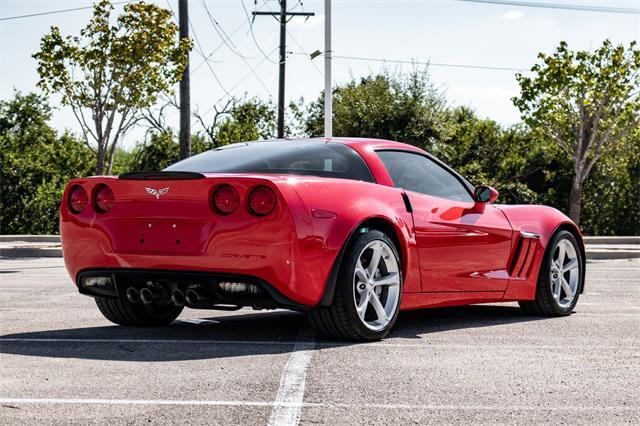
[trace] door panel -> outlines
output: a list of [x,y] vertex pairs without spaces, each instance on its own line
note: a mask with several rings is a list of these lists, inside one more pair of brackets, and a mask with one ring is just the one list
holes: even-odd
[[413,208],[416,239],[420,260],[422,292],[504,291],[508,283],[507,265],[511,247],[512,229],[504,214],[492,205],[486,205],[483,213],[474,208],[474,203],[450,200],[412,192],[408,192]]

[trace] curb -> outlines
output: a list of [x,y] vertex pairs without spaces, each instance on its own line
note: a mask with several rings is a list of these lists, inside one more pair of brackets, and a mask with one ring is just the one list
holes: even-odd
[[583,237],[585,245],[640,245],[640,236],[585,236]]
[[611,260],[634,259],[640,259],[640,250],[599,250],[587,250],[586,253],[587,260]]
[[60,235],[0,235],[0,242],[37,242],[56,243],[60,243]]
[[62,258],[62,252],[61,248],[53,247],[55,248],[47,247],[49,248],[33,247],[6,247],[4,248],[0,248],[0,257],[15,258],[34,258],[38,257],[57,258]]

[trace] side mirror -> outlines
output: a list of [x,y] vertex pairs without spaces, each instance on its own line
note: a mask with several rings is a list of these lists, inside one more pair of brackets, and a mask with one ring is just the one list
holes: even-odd
[[497,199],[499,195],[498,191],[491,187],[486,185],[480,185],[475,188],[473,195],[475,201],[479,203],[489,203],[493,202]]

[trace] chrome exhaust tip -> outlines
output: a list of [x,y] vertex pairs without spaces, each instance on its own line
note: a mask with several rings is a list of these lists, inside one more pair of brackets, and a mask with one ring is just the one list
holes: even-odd
[[129,287],[126,291],[126,297],[128,301],[134,304],[140,303],[141,299],[140,294],[137,289],[133,287]]
[[139,293],[141,301],[146,304],[152,304],[155,298],[153,293],[151,289],[150,289],[146,287],[140,290]]
[[171,299],[173,303],[177,306],[184,306],[185,302],[185,294],[179,289],[173,289],[171,293]]
[[206,303],[209,299],[208,295],[201,289],[195,288],[191,288],[186,291],[185,296],[185,300],[187,304],[194,306],[202,305]]

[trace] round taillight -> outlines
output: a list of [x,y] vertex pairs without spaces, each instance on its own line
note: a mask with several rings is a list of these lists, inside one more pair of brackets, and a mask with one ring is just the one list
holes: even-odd
[[111,209],[115,203],[115,197],[110,187],[106,185],[102,184],[97,186],[94,192],[94,201],[95,207],[98,212],[105,213]]
[[89,198],[87,192],[82,186],[76,185],[71,190],[69,194],[68,200],[68,204],[71,211],[76,214],[82,212],[85,208],[89,202]]
[[260,216],[264,216],[273,212],[277,203],[277,198],[275,192],[271,188],[264,186],[258,186],[252,190],[249,196],[249,209],[251,213]]
[[240,197],[238,193],[232,186],[228,185],[220,185],[215,191],[213,195],[213,206],[215,210],[219,213],[224,215],[232,213],[237,210],[241,203]]

